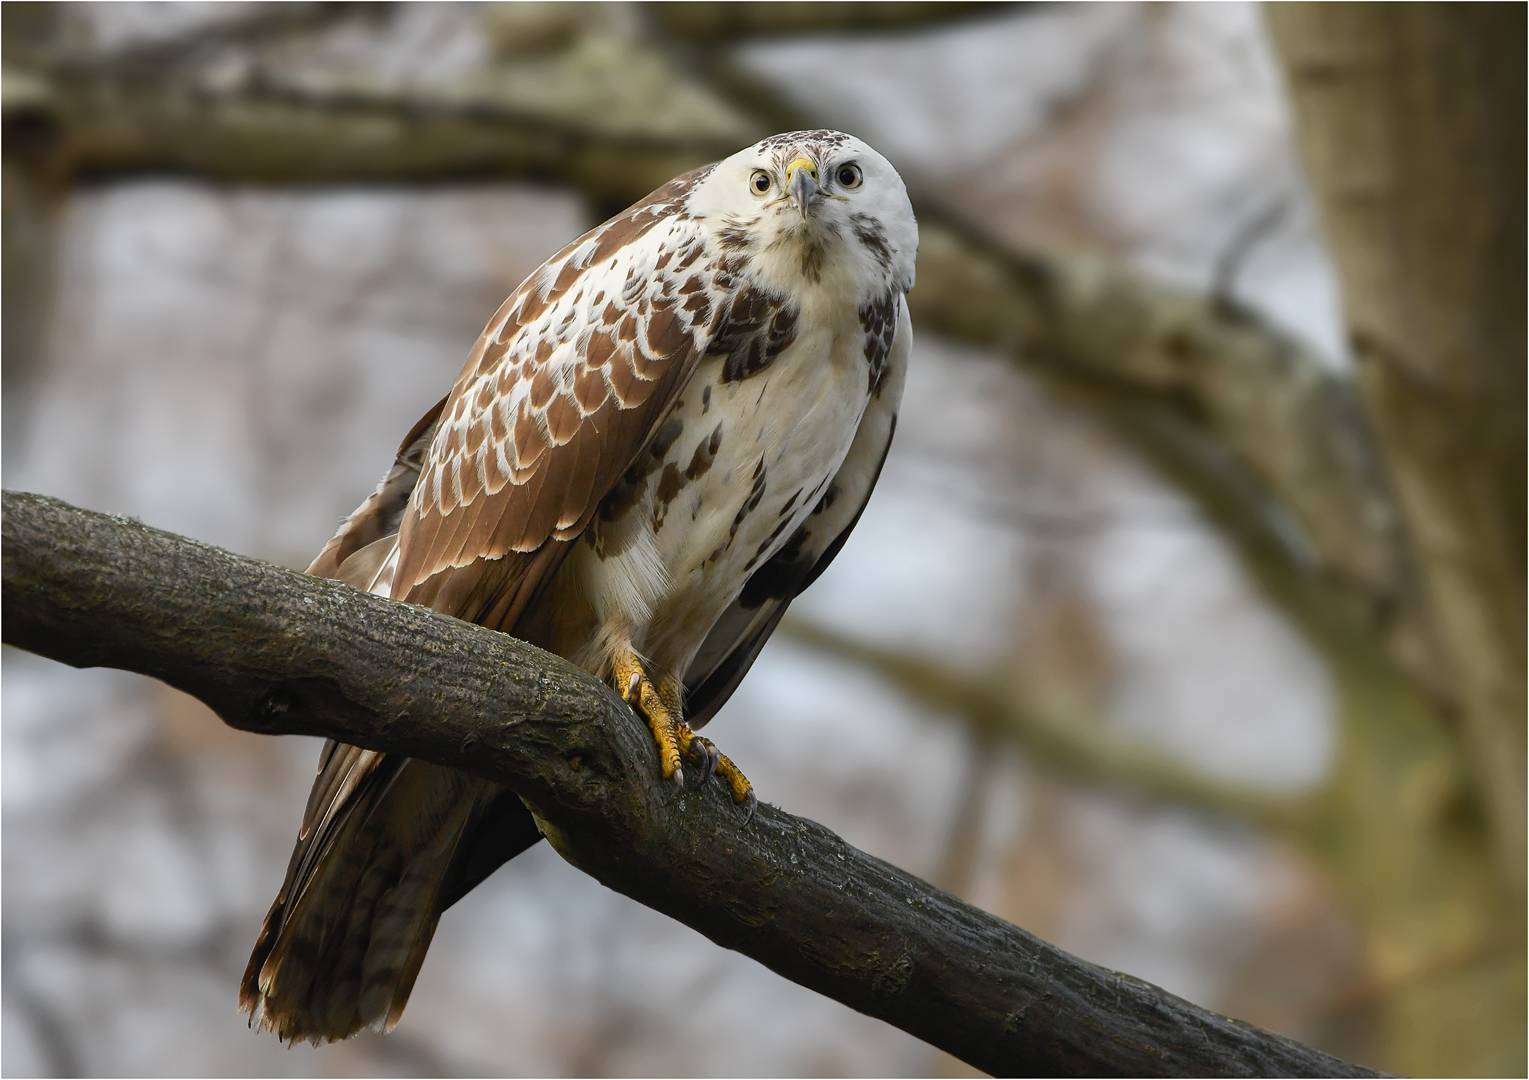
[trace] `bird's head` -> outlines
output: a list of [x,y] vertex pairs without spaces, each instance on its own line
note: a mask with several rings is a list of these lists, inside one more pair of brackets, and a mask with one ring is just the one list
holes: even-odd
[[905,291],[913,286],[918,227],[903,182],[888,160],[861,140],[840,132],[821,130],[775,135],[721,161],[690,195],[688,210],[705,221],[722,248],[746,254],[760,277],[785,290],[805,281],[845,289],[860,296],[883,296],[890,285]]

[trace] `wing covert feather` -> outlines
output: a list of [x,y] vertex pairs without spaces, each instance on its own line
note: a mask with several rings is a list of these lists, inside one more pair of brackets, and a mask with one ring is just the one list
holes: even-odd
[[[706,237],[684,210],[684,197],[705,169],[675,180],[624,214],[573,242],[523,283],[487,325],[449,396],[403,520],[392,594],[473,620],[483,612],[441,606],[445,597],[478,597],[484,590],[447,586],[434,578],[492,576],[501,591],[522,592],[518,580],[533,569],[556,570],[548,559],[534,557],[551,542],[569,542],[583,531],[602,499],[638,454],[706,351],[712,328],[699,312],[680,307],[682,277],[659,266],[702,252]],[[706,309],[708,316],[725,308],[725,296],[715,295]]]

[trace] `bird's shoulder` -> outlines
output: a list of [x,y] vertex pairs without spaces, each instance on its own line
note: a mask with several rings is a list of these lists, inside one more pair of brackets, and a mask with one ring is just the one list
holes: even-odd
[[643,446],[747,290],[702,223],[687,212],[687,195],[706,174],[704,168],[678,178],[555,254],[506,300],[477,341],[445,404],[403,524],[393,595],[402,596],[436,574],[481,560],[538,550],[548,539],[569,540],[583,531],[597,505]]

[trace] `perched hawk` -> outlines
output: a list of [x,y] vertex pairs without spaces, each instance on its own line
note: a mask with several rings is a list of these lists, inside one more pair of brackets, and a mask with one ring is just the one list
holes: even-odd
[[[718,163],[681,176],[559,252],[512,293],[479,338],[452,390],[404,439],[392,468],[312,563],[308,571],[507,632],[564,656],[607,681],[648,720],[665,777],[683,783],[682,760],[723,779],[752,812],[754,793],[741,771],[695,733],[733,693],[789,604],[833,559],[866,504],[892,438],[912,335],[904,295],[913,285],[918,228],[900,176],[864,142],[832,130],[775,135]],[[283,1039],[337,1040],[368,1026],[389,1030],[401,1015],[441,912],[539,836],[514,792],[456,770],[331,742],[325,748],[286,878],[260,933],[241,988],[241,1006]]]

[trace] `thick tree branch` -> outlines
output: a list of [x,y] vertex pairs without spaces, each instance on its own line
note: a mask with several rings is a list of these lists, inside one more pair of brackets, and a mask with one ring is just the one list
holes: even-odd
[[395,603],[42,496],[3,494],[4,641],[76,666],[114,666],[151,675],[202,699],[234,727],[258,733],[323,735],[472,771],[513,787],[533,810],[559,853],[598,880],[758,960],[784,976],[895,1025],[995,1075],[1379,1075],[1280,1037],[1211,1013],[1137,980],[1079,961],[1014,927],[849,846],[822,827],[765,805],[747,825],[720,785],[680,792],[660,781],[649,735],[624,704],[587,673],[517,640],[416,607]]

